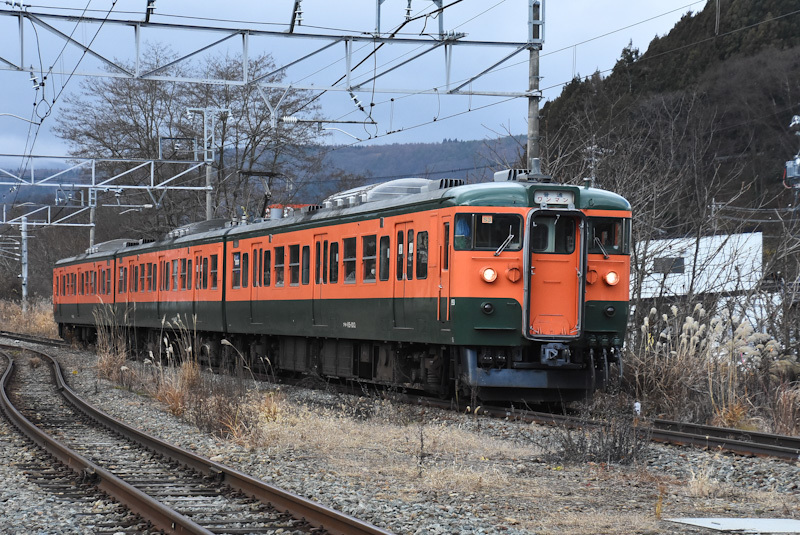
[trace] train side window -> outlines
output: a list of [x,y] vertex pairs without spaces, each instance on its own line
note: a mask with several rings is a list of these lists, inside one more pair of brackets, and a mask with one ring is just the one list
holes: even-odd
[[408,280],[413,279],[414,247],[414,230],[408,230],[407,250],[406,255],[407,263],[406,276]]
[[303,246],[302,253],[302,260],[301,281],[303,285],[309,284],[310,278],[310,246]]
[[271,280],[271,251],[265,250],[263,253],[263,286],[270,286]]
[[85,275],[82,271],[79,274],[79,282],[78,293],[79,295],[83,295],[84,291],[84,285]]
[[202,279],[201,288],[204,290],[208,289],[209,260],[208,257],[202,257]]
[[211,255],[210,264],[210,275],[211,289],[213,290],[217,289],[218,285],[218,255],[214,254],[215,255]]
[[457,250],[468,250],[472,248],[472,237],[473,233],[472,229],[473,225],[473,214],[456,214],[455,219],[454,248]]
[[339,265],[339,242],[331,242],[330,246],[329,279],[330,283],[334,284],[338,282]]
[[139,274],[138,265],[134,264],[131,267],[131,292],[138,292],[138,279]]
[[177,292],[178,286],[178,280],[179,264],[177,258],[172,261],[172,290]]
[[284,247],[275,247],[275,286],[280,287],[284,286],[284,266],[285,258]]
[[188,258],[187,263],[187,289],[191,290],[192,288],[192,279],[193,273],[192,266],[193,268],[192,260]]
[[362,237],[362,252],[363,274],[363,282],[376,282],[376,235],[372,235]]
[[417,233],[416,265],[416,275],[417,279],[423,279],[427,278],[428,268],[428,231]]
[[588,254],[630,254],[630,230],[629,221],[621,218],[590,218],[588,223],[589,233]]
[[345,283],[355,283],[356,279],[356,238],[345,238],[343,241],[343,256],[344,278]]
[[140,275],[140,281],[139,283],[141,292],[145,292],[146,290],[145,282],[146,278],[145,274],[146,272],[145,264],[141,263],[139,267]]
[[124,279],[123,276],[124,272],[124,268],[120,266],[119,268],[118,287],[118,293],[123,293],[123,283]]
[[152,291],[152,281],[153,265],[149,262],[145,265],[147,266],[146,271],[147,272],[146,277],[146,291]]
[[180,290],[186,290],[187,286],[187,258],[180,258]]
[[241,288],[241,252],[233,252],[232,257],[231,288]]
[[249,253],[242,253],[242,266],[241,272],[242,284],[242,288],[248,288],[249,259]]
[[300,245],[289,245],[289,263],[290,285],[294,286],[299,285],[300,273]]
[[404,266],[404,231],[398,231],[397,236],[397,245],[396,268],[396,274],[397,280],[403,280]]
[[380,257],[379,264],[379,279],[386,282],[389,278],[390,264],[390,236],[382,236],[380,239],[380,244],[379,253]]

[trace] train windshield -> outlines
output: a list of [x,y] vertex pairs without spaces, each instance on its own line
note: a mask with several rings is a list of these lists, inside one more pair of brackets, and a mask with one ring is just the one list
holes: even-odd
[[489,250],[496,251],[502,247],[503,250],[520,250],[522,245],[522,232],[523,220],[518,214],[479,213],[477,214],[457,214],[455,219],[454,246],[456,250]]
[[588,254],[602,254],[605,256],[611,255],[630,254],[630,237],[631,231],[630,224],[630,220],[621,218],[589,218],[588,223]]
[[530,239],[532,252],[537,253],[571,254],[575,251],[576,239],[576,220],[572,217],[563,217],[559,215],[545,215],[543,216],[538,216],[533,219]]

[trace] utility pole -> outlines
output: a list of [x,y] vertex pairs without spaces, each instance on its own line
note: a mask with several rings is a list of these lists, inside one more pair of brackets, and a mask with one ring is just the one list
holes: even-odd
[[28,242],[27,217],[22,217],[21,222],[21,268],[22,310],[23,315],[27,312],[27,295],[28,273]]
[[544,13],[543,0],[529,0],[529,32],[528,39],[530,59],[529,64],[528,124],[527,149],[529,171],[533,174],[541,174],[539,127],[539,103],[540,97],[539,56],[544,40]]
[[226,108],[207,107],[205,108],[188,108],[186,113],[188,117],[193,113],[203,113],[203,143],[204,159],[206,166],[206,220],[210,220],[213,218],[212,195],[213,191],[212,182],[212,166],[214,159],[215,131],[216,114],[230,113],[230,109]]

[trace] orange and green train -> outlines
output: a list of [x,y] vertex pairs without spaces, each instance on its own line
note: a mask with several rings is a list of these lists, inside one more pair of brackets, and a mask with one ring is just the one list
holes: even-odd
[[583,397],[608,381],[610,363],[619,362],[628,319],[631,205],[619,195],[593,187],[557,184],[516,171],[497,172],[495,182],[467,185],[455,180],[403,179],[346,191],[286,216],[242,225],[213,220],[174,230],[158,241],[117,240],[96,246],[82,255],[57,261],[53,277],[55,317],[62,336],[91,342],[96,333],[96,316],[110,313],[140,350],[159,352],[166,335],[173,345],[211,364],[232,360],[235,351],[254,366],[267,365],[273,371],[298,372],[445,394],[457,392],[489,400],[525,401],[566,401]]

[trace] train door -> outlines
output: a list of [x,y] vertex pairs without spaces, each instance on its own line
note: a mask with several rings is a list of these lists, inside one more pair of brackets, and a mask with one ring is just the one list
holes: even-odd
[[530,257],[528,308],[528,337],[574,338],[579,336],[581,331],[581,304],[583,292],[582,261],[583,221],[573,213],[538,212],[533,215],[528,233]]
[[312,294],[312,325],[324,326],[328,324],[327,317],[325,311],[325,291],[328,281],[328,276],[329,254],[331,254],[329,242],[327,234],[316,234],[314,237],[314,258]]
[[394,251],[395,269],[395,275],[393,285],[393,315],[395,328],[412,328],[413,318],[408,317],[406,298],[408,281],[413,280],[414,238],[414,232],[411,222],[395,224],[395,247]]
[[437,317],[440,323],[447,324],[441,327],[448,328],[450,319],[450,270],[451,248],[451,238],[452,218],[448,216],[442,219],[440,230],[441,233],[439,242],[439,293]]
[[249,297],[250,320],[252,324],[261,324],[264,322],[260,304],[260,292],[262,280],[261,276],[262,272],[263,253],[263,242],[258,242],[251,245],[250,264],[249,268],[251,275]]
[[164,303],[165,297],[166,299],[165,290],[169,290],[169,262],[167,259],[166,255],[159,255],[157,269],[158,279],[156,288],[157,296],[157,318],[161,319],[164,317],[166,309]]

